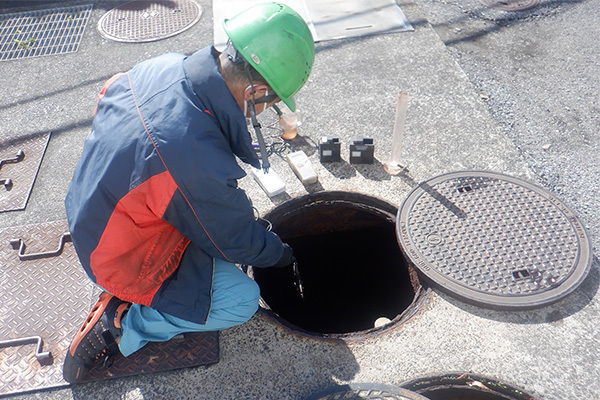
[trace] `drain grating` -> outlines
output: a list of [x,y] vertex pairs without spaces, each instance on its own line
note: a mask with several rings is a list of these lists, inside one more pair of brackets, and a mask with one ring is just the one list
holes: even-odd
[[93,8],[92,4],[78,6],[41,10],[19,13],[0,15],[0,61],[12,60],[40,56],[70,53],[77,51]]
[[40,135],[25,139],[6,142],[0,142],[0,212],[25,209],[43,157],[45,153],[50,137],[50,133]]
[[[0,229],[0,329],[0,396],[67,385],[62,376],[64,357],[70,342],[96,300],[100,292],[85,275],[70,241],[66,221]],[[98,380],[199,365],[213,364],[219,361],[218,332],[188,334],[182,338],[163,343],[151,343],[129,358],[119,357],[109,369],[93,368],[84,380]]]
[[112,40],[123,42],[150,42],[174,36],[192,27],[200,18],[202,14],[202,7],[192,0],[155,0],[153,1],[134,1],[111,10],[102,16],[98,24],[98,29],[102,36]]
[[499,10],[512,12],[525,11],[535,8],[541,4],[541,0],[479,0],[481,4],[482,4],[490,8],[498,9]]
[[591,243],[584,228],[575,215],[551,193],[523,180],[495,173],[467,171],[441,175],[421,184],[410,193],[399,210],[397,224],[397,235],[405,252],[417,269],[452,295],[479,305],[502,309],[521,309],[538,307],[556,301],[572,292],[587,277],[591,264]]

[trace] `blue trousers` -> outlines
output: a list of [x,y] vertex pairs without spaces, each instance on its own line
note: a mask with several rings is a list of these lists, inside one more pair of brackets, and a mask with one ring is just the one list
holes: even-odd
[[241,324],[249,320],[257,310],[260,291],[257,284],[233,264],[219,259],[215,259],[213,280],[211,309],[206,324],[200,324],[188,321],[156,310],[150,307],[133,303],[121,322],[123,330],[119,343],[119,349],[124,356],[128,356],[152,341],[157,342],[167,341],[175,336],[186,332],[217,331]]

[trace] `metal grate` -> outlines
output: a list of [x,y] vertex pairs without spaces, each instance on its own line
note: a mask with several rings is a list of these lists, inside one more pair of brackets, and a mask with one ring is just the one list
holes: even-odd
[[194,1],[186,0],[158,0],[148,1],[142,0],[128,3],[111,10],[102,16],[98,24],[98,30],[102,36],[115,41],[137,43],[155,41],[176,35],[192,27],[200,18],[202,14],[202,7]]
[[12,60],[40,56],[70,53],[77,51],[93,8],[93,4],[85,5],[2,15],[0,15],[0,61]]
[[423,183],[413,190],[401,207],[397,227],[398,237],[410,259],[422,273],[453,295],[474,303],[495,308],[531,308],[554,302],[572,292],[587,277],[591,264],[591,244],[584,228],[574,214],[550,192],[519,179],[499,174],[467,171],[442,175]]

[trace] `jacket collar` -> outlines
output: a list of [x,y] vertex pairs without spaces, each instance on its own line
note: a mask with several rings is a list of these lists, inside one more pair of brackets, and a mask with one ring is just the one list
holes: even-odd
[[217,58],[220,53],[212,46],[200,50],[185,59],[183,67],[203,111],[210,113],[215,119],[221,131],[228,142],[233,153],[243,161],[259,169],[260,164],[255,151],[252,146],[251,138],[247,128],[246,120],[220,72],[218,67]]

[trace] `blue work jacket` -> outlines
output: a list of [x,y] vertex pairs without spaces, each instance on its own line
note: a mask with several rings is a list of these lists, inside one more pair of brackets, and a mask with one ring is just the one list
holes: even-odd
[[[235,158],[259,168],[257,155],[253,149],[244,116],[219,71],[216,50],[205,48],[188,57],[180,54],[166,54],[139,64],[127,73],[117,75],[107,83],[100,94],[90,135],[86,138],[82,154],[69,187],[65,202],[70,231],[77,254],[88,276],[107,291],[124,300],[153,307],[194,322],[205,322],[209,312],[214,258],[255,266],[275,265],[283,253],[282,241],[255,221],[252,206],[244,191],[238,187],[237,181],[246,175]],[[197,272],[195,282],[181,282],[173,286],[183,254],[190,245],[200,249],[193,261]],[[175,302],[163,294],[166,284],[180,292]]]

